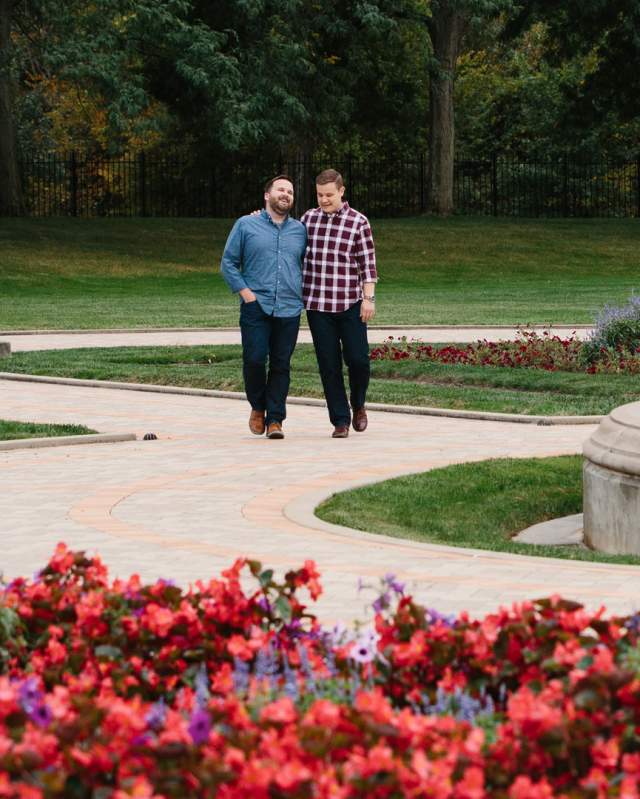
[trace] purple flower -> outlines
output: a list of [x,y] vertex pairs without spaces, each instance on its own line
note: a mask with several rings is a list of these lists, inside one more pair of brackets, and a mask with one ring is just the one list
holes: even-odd
[[285,652],[283,655],[283,671],[285,679],[283,690],[284,694],[292,699],[294,702],[298,700],[300,695],[297,679],[295,671],[291,667],[287,656]]
[[403,595],[405,588],[405,584],[397,581],[394,574],[388,572],[383,579],[389,589],[396,593],[398,595]]
[[[302,627],[301,620],[299,619],[293,619],[291,622],[284,626],[284,630],[292,639],[302,637],[306,634]],[[276,638],[276,645],[280,648],[280,642]]]
[[390,601],[389,593],[385,592],[378,597],[372,604],[372,608],[376,613],[380,613],[384,610],[389,607]]
[[297,649],[300,661],[300,667],[305,679],[305,687],[307,691],[315,696],[318,696],[316,681],[312,666],[309,659],[307,650],[304,645],[298,644]]
[[250,681],[250,667],[248,663],[234,656],[234,668],[232,676],[235,692],[239,694],[243,694],[248,690]]
[[371,629],[364,630],[356,640],[350,652],[351,657],[356,663],[365,664],[372,662],[376,656],[378,636],[375,630]]
[[333,649],[345,643],[349,637],[349,631],[345,624],[341,622],[337,622],[330,630],[326,630],[323,632],[323,636],[326,646]]
[[167,713],[167,708],[162,697],[158,702],[154,703],[145,716],[145,721],[149,727],[155,730],[160,729],[164,724]]
[[28,718],[38,726],[43,728],[49,726],[53,718],[53,715],[49,707],[46,703],[42,702],[40,704],[33,706],[28,710],[25,708]]
[[204,663],[202,663],[195,678],[196,700],[199,707],[206,708],[210,696],[208,672]]
[[455,614],[443,614],[434,609],[427,609],[425,613],[427,621],[431,624],[438,622],[440,622],[446,626],[450,627],[454,627],[456,622],[456,618]]
[[636,613],[625,621],[624,625],[626,628],[635,632],[640,632],[640,613]]
[[269,681],[274,689],[277,685],[278,664],[272,640],[267,645],[258,650],[255,661],[255,677],[258,682]]
[[201,708],[197,708],[192,714],[189,722],[188,731],[195,745],[199,745],[207,741],[211,730],[211,720],[207,711]]
[[21,684],[18,697],[21,707],[27,714],[31,713],[34,708],[42,703],[42,694],[38,686],[38,680],[34,677],[30,677]]

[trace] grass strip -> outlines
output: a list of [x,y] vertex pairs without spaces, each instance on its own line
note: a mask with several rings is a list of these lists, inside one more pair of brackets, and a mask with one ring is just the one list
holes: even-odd
[[84,426],[79,425],[61,424],[29,423],[0,419],[0,441],[35,438],[93,434],[97,432]]
[[[637,253],[640,247],[640,227],[635,220],[602,219],[526,220],[457,217],[449,219],[421,218],[372,220],[381,280],[377,294],[377,324],[467,324],[590,323],[604,303],[623,301],[638,286]],[[39,329],[226,326],[238,324],[238,304],[219,274],[220,257],[233,220],[215,219],[5,219],[0,230],[0,296],[8,300],[0,305],[0,330]]]
[[372,533],[443,545],[574,560],[640,565],[640,558],[632,555],[610,555],[592,551],[580,546],[548,546],[514,543],[511,537],[532,524],[582,512],[582,459],[579,455],[539,459],[497,459],[451,466],[387,481],[334,495],[316,508],[316,514],[325,521]]
[[[537,415],[591,415],[606,414],[619,405],[640,400],[640,383],[637,376],[555,372],[533,369],[520,369],[450,365],[418,361],[374,361],[368,398],[370,402]],[[105,348],[15,353],[2,361],[1,369],[8,372],[236,391],[243,391],[241,346],[237,345],[202,346],[187,347],[139,347]],[[322,389],[312,345],[298,345],[292,361],[291,396],[323,397]]]

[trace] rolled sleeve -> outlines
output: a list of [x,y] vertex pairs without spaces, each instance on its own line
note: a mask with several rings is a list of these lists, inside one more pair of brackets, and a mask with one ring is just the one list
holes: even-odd
[[378,282],[378,278],[376,264],[375,250],[371,228],[368,221],[364,220],[357,232],[355,245],[355,256],[358,266],[362,283]]

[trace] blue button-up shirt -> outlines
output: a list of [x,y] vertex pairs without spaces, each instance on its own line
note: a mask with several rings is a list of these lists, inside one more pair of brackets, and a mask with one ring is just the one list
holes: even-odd
[[248,287],[254,292],[261,307],[266,314],[281,317],[288,317],[300,315],[303,309],[302,294],[301,260],[306,248],[306,229],[300,222],[288,217],[280,224],[275,224],[264,208],[259,215],[246,215],[237,220],[228,237],[221,262],[221,273],[234,294]]

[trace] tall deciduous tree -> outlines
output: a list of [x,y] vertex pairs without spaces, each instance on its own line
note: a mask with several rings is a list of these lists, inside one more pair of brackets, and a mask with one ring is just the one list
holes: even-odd
[[10,24],[13,8],[13,0],[0,0],[0,215],[19,215],[23,209],[21,186],[17,160],[16,136],[13,112],[14,95],[14,83],[12,76],[15,68]]
[[455,142],[454,103],[454,83],[458,59],[462,51],[465,36],[472,26],[486,21],[511,7],[513,0],[430,0],[426,15],[426,23],[432,44],[433,58],[430,73],[428,205],[430,212],[440,215],[448,215],[454,210],[453,189]]

